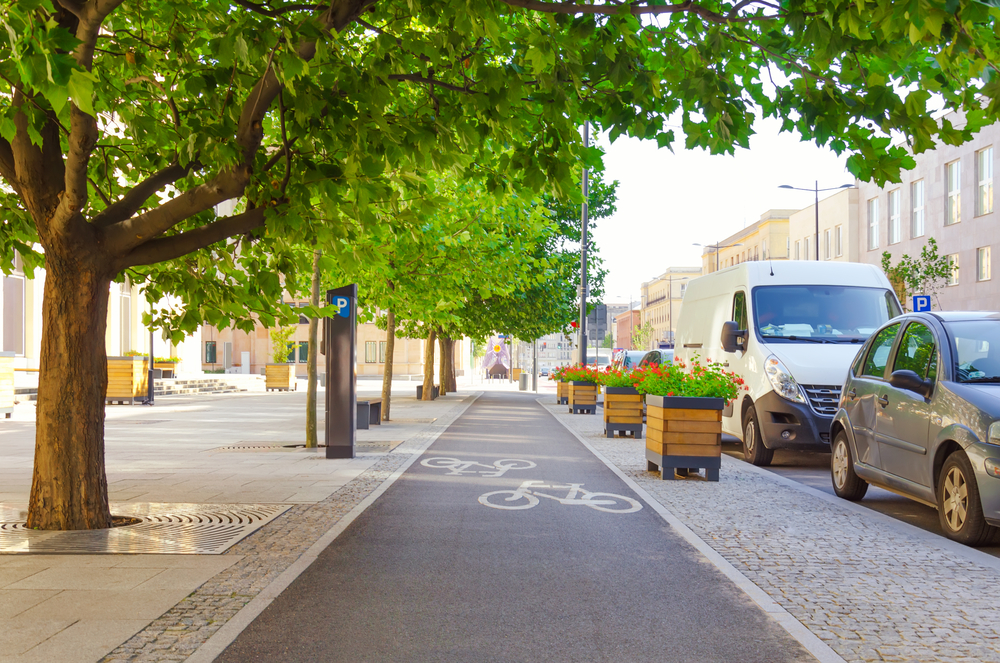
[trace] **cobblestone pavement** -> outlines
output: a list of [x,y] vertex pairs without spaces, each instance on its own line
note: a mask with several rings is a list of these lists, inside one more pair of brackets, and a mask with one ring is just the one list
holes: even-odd
[[605,438],[600,416],[570,415],[550,397],[539,399],[550,412],[617,466],[730,563],[849,663],[874,661],[967,662],[1000,661],[1000,606],[994,594],[1000,573],[985,556],[946,540],[818,493],[724,455],[720,483],[695,480],[663,482],[659,473],[645,471],[644,440]]
[[321,502],[294,506],[281,516],[228,550],[225,554],[242,556],[241,560],[207,582],[174,607],[101,659],[102,663],[121,662],[140,662],[159,663],[184,661],[248,603],[280,575],[320,538],[366,497],[445,429],[468,407],[475,396],[466,396],[422,432],[387,454],[353,480]]

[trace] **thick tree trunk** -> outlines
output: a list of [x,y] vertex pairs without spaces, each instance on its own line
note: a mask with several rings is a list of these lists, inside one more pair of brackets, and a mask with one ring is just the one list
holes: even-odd
[[422,400],[433,400],[434,362],[436,330],[430,330],[425,342],[424,361],[424,377],[422,391]]
[[[318,448],[317,422],[318,342],[318,319],[314,317],[309,319],[308,332],[307,396],[306,429],[306,448]],[[314,252],[311,298],[310,305],[318,308],[320,292],[320,260],[322,253],[319,249]]]
[[448,346],[449,339],[443,335],[439,335],[438,339],[440,354],[440,358],[438,370],[440,389],[440,395],[443,396],[449,393],[448,366],[447,368]]
[[64,530],[105,528],[111,525],[105,469],[104,436],[105,400],[108,379],[105,339],[109,295],[110,277],[81,265],[57,258],[51,252],[48,257],[43,306],[43,318],[37,410],[34,469],[27,523],[28,527],[46,530]]
[[382,392],[381,396],[382,402],[382,420],[390,421],[391,386],[393,371],[393,364],[395,333],[395,317],[394,312],[391,308],[387,311],[386,340],[386,355],[384,369]]

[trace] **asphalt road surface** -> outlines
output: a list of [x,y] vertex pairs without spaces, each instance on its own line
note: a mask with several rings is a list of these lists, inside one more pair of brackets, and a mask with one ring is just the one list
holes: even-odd
[[487,393],[480,398],[368,509],[345,530],[318,559],[247,628],[217,660],[244,663],[249,661],[550,662],[778,662],[814,660],[803,648],[698,553],[676,535],[664,521],[527,394]]
[[[830,494],[835,494],[832,485],[830,467],[831,453],[822,451],[776,450],[772,464],[767,469],[781,475]],[[870,509],[905,522],[943,537],[936,509],[880,488],[869,486],[866,496],[857,503]],[[723,452],[735,458],[743,460],[742,445],[736,438],[723,435]],[[1000,546],[977,548],[983,552],[1000,558]]]

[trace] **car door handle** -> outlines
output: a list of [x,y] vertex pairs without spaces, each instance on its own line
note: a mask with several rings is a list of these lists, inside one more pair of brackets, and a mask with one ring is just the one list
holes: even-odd
[[888,399],[886,395],[882,395],[878,400],[879,405],[883,408],[887,407],[888,403]]
[[856,390],[852,388],[848,393],[848,397],[852,400],[856,399],[857,395],[857,394]]

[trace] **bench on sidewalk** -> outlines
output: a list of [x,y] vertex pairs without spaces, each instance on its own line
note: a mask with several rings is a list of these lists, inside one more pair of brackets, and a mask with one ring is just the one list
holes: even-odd
[[[432,400],[438,398],[440,394],[440,385],[434,384],[432,392]],[[416,385],[416,396],[417,400],[422,400],[423,385]]]
[[360,400],[356,401],[357,407],[357,429],[369,429],[371,425],[381,425],[381,405],[382,401],[379,397],[374,399]]

